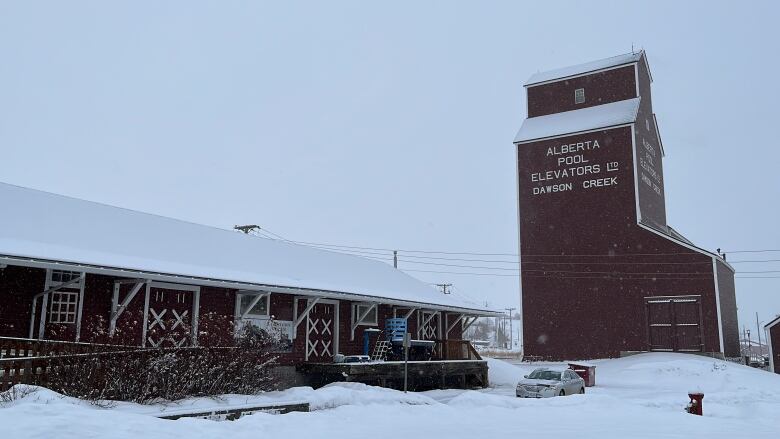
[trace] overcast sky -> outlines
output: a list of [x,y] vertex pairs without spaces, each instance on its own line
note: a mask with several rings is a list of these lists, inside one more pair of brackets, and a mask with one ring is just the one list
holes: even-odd
[[[751,2],[737,7],[715,2],[411,2],[380,5],[366,2],[52,2],[0,1],[0,181],[226,228],[252,222],[290,239],[370,247],[488,253],[517,253],[515,170],[512,140],[525,115],[524,81],[535,72],[628,52],[633,48],[646,48],[654,80],[652,97],[666,151],[664,166],[668,222],[703,248],[733,250],[780,249],[778,218],[780,195],[777,74],[780,39],[777,2]],[[409,272],[428,283],[453,282],[457,292],[498,307],[518,306],[518,281],[511,277]],[[738,279],[737,294],[741,323],[755,328],[755,311],[763,321],[780,312],[780,273],[761,274],[770,279]],[[512,272],[402,263],[401,269],[508,273]],[[739,271],[780,270],[780,262],[734,264]],[[780,259],[780,253],[730,254],[730,261]]]

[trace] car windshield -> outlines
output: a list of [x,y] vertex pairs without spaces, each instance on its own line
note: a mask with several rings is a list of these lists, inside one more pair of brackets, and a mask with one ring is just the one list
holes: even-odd
[[530,379],[553,380],[560,381],[561,377],[561,372],[557,371],[547,370],[535,370],[527,377]]

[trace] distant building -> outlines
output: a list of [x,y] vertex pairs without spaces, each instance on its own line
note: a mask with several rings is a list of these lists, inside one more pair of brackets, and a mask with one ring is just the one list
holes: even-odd
[[776,373],[780,374],[780,316],[779,316],[773,320],[766,325],[765,324],[765,329],[767,337],[767,343],[769,350],[769,370]]
[[555,359],[614,357],[625,351],[668,351],[717,353],[730,357],[740,356],[733,268],[720,256],[699,248],[667,224],[662,161],[664,150],[651,101],[651,75],[644,51],[533,75],[526,84],[528,116],[514,140],[517,156],[523,335],[525,354]]

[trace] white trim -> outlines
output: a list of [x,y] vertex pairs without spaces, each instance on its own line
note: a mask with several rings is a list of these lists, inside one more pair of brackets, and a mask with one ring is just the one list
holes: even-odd
[[780,369],[774,363],[774,354],[771,333],[771,328],[780,323],[780,316],[778,316],[764,326],[765,335],[769,352],[770,366],[769,371],[776,373],[780,373]]
[[148,318],[150,297],[151,281],[146,283],[145,291],[144,308],[143,315],[142,338],[142,347],[146,347],[147,335]]
[[435,328],[435,338],[442,338],[442,320],[440,311],[430,310],[419,310],[418,313],[417,338],[420,339],[425,339],[423,337],[426,327],[432,322],[434,318],[438,316],[437,321]]
[[[519,152],[519,145],[515,145],[515,160],[516,168],[515,201],[517,204],[517,229],[516,227],[517,235],[518,261],[519,274],[518,278],[519,296],[519,306],[518,311],[521,316],[521,321],[519,327],[520,348],[521,352],[524,352],[524,343],[523,339],[524,333],[523,325],[524,325],[523,303],[522,258],[521,235],[521,227],[520,196],[520,175]],[[476,322],[476,316],[474,320]]]
[[200,287],[197,290],[193,292],[193,303],[191,323],[192,337],[192,346],[198,346],[199,317],[200,299]]
[[644,229],[652,232],[658,235],[696,252],[706,256],[709,258],[714,258],[723,263],[728,268],[734,273],[734,269],[728,263],[728,262],[720,258],[715,254],[709,252],[680,240],[670,235],[668,235],[643,223],[637,223],[637,225]]
[[634,63],[635,83],[636,93],[636,97],[641,97],[640,94],[639,80],[638,69],[638,63]]
[[632,150],[633,170],[634,182],[635,204],[636,220],[637,224],[640,224],[642,220],[641,216],[641,212],[638,187],[639,189],[638,174],[636,147],[636,131],[633,123],[631,126],[631,146]]
[[582,135],[590,133],[602,131],[615,129],[624,127],[633,126],[635,122],[623,123],[625,124],[612,125],[603,127],[568,133],[552,136],[544,137],[516,142],[514,142],[515,145],[519,145],[538,142],[573,136],[578,135]]
[[533,83],[524,84],[524,88],[529,88],[564,81],[595,74],[626,67],[633,64],[637,64],[637,61],[628,61],[628,62],[613,66],[571,75]]
[[304,297],[307,301],[307,306],[301,314],[297,316],[297,302],[301,298],[295,296],[295,302],[294,313],[293,332],[294,336],[297,332],[298,327],[317,303],[321,301],[321,297]]
[[119,301],[119,295],[120,283],[115,283],[114,292],[112,299],[112,311],[110,316],[109,329],[109,337],[114,335],[118,319],[140,290],[140,289],[146,282],[142,281],[140,282],[136,282],[120,304]]
[[82,280],[80,285],[78,302],[77,309],[76,333],[75,338],[76,342],[80,341],[80,337],[82,324],[83,308],[83,304],[85,291],[86,277],[86,273],[81,271],[80,276]]
[[39,325],[38,332],[38,339],[45,339],[45,328],[47,316],[48,304],[48,294],[42,295],[42,307]]
[[[358,326],[378,326],[378,304],[374,303],[351,303],[351,328],[350,341],[354,340],[355,331]],[[366,317],[373,311],[375,315],[375,322],[365,322]],[[360,306],[369,307],[362,314],[358,314]]]
[[647,55],[645,50],[643,48],[640,52],[640,61],[644,58],[644,62],[650,83],[652,84],[653,80],[652,74],[649,65],[649,60],[647,59]]
[[652,113],[652,116],[655,130],[658,141],[662,155],[662,158],[666,157],[665,156],[665,152],[662,141],[656,115],[655,113]]
[[[238,290],[235,296],[236,304],[234,317],[236,322],[248,318],[270,318],[271,315],[270,310],[271,293],[266,291],[257,292],[256,291]],[[266,314],[249,313],[257,304],[261,300],[266,300]],[[243,312],[241,310],[241,300],[244,295],[249,296],[256,296]]]
[[[297,301],[301,299],[306,299],[308,303],[306,310],[299,318],[306,318],[307,322],[306,337],[304,344],[304,361],[308,361],[309,353],[309,330],[308,326],[309,322],[308,315],[314,305],[319,304],[332,305],[334,308],[334,313],[332,339],[332,355],[334,356],[339,353],[340,344],[339,343],[340,334],[339,330],[340,322],[340,301],[336,300],[322,299],[318,297],[313,298],[309,297],[302,297],[296,296],[294,299],[296,306],[295,312],[297,309]],[[293,335],[297,334],[297,327],[299,323],[294,325],[293,330]]]
[[442,311],[465,312],[482,316],[501,316],[500,312],[486,309],[451,306],[416,301],[392,299],[385,297],[299,287],[288,287],[272,285],[209,279],[181,275],[165,274],[126,269],[121,269],[84,264],[50,261],[0,254],[0,263],[7,263],[11,265],[40,268],[70,269],[74,271],[82,271],[86,273],[97,274],[119,277],[139,277],[156,281],[169,281],[175,284],[186,281],[189,285],[210,286],[231,289],[241,289],[249,291],[266,291],[294,295],[305,295],[311,297],[326,297],[338,300],[361,301],[370,301],[407,308],[412,307],[434,309]]
[[725,354],[724,343],[724,335],[722,321],[721,305],[720,301],[719,292],[719,285],[717,263],[716,259],[712,257],[712,264],[714,283],[715,290],[716,310],[717,317],[718,323],[718,328],[720,347],[720,352]]
[[200,286],[190,285],[167,282],[151,281],[151,288],[165,289],[172,290],[185,291],[196,292],[200,291]]
[[775,367],[774,361],[774,357],[772,341],[771,334],[771,328],[765,325],[765,336],[767,341],[769,360],[770,364],[769,365],[769,371],[775,373],[780,373]]

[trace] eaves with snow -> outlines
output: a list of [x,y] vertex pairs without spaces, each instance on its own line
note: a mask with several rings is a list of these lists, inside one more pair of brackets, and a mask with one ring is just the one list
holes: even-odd
[[382,262],[287,242],[260,238],[226,230],[12,185],[0,182],[0,205],[4,207],[0,220],[0,263],[61,264],[63,268],[131,277],[158,277],[196,285],[222,285],[239,289],[267,289],[305,295],[321,295],[399,305],[415,306],[481,315],[495,315],[500,314],[461,297],[443,294],[432,287]]

